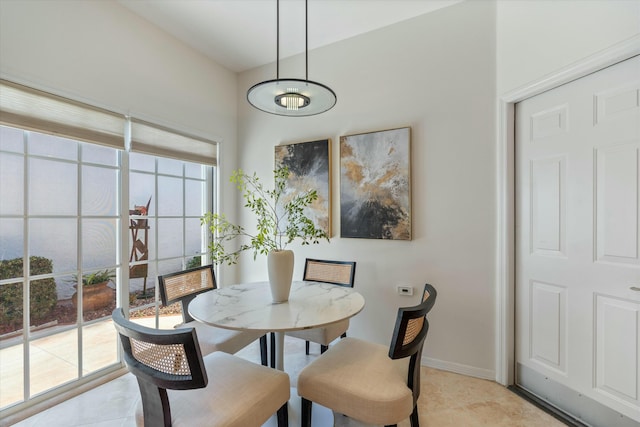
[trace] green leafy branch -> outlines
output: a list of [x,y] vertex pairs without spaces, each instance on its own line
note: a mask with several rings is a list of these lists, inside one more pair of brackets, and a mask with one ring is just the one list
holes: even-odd
[[[260,254],[286,249],[287,245],[297,239],[301,240],[302,245],[317,244],[322,239],[329,241],[329,237],[325,231],[317,227],[304,213],[304,209],[319,198],[315,189],[298,194],[286,203],[282,203],[282,197],[285,193],[289,170],[287,166],[274,170],[275,185],[273,190],[265,189],[255,172],[251,176],[240,169],[233,172],[230,181],[235,184],[245,200],[244,207],[249,208],[257,218],[256,233],[250,233],[244,227],[231,223],[224,214],[208,213],[204,215],[201,222],[208,227],[212,235],[209,251],[213,262],[217,264],[226,263],[230,265],[236,263],[241,252],[253,249],[254,260]],[[249,238],[249,243],[242,243],[236,251],[228,252],[225,248],[225,244],[239,237]]]

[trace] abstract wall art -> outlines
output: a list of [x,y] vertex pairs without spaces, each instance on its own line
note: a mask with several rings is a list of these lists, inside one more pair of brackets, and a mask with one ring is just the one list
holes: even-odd
[[275,147],[275,165],[276,169],[284,166],[288,167],[290,172],[284,199],[294,197],[301,192],[316,189],[319,198],[305,211],[305,215],[313,220],[315,224],[331,236],[331,194],[330,139],[298,143],[286,145],[279,145]]
[[410,127],[401,128],[340,137],[340,221],[341,237],[354,238],[411,240],[410,137]]

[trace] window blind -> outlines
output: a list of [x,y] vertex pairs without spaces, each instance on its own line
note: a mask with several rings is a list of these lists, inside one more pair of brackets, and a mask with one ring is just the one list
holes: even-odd
[[182,133],[137,119],[131,117],[131,151],[136,152],[167,157],[214,166],[217,166],[217,145],[215,142]]
[[119,149],[124,149],[124,139],[125,119],[123,115],[49,93],[4,80],[0,78],[0,123],[5,125],[104,145]]

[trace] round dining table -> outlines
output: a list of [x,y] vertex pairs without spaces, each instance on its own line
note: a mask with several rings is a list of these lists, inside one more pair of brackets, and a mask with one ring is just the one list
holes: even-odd
[[269,282],[262,282],[230,285],[200,294],[189,304],[189,314],[198,321],[217,327],[235,330],[244,330],[274,332],[276,339],[276,368],[284,371],[284,332],[321,327],[342,321],[356,315],[365,307],[364,297],[352,288],[317,282],[293,281],[288,301],[280,303],[272,303]]

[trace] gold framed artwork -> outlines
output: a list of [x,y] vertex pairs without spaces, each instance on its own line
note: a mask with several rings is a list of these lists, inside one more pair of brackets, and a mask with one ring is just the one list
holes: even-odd
[[411,222],[410,127],[343,136],[340,137],[340,236],[348,238],[411,240]]
[[285,193],[285,200],[310,189],[315,189],[318,195],[317,200],[304,211],[305,215],[314,221],[317,227],[321,228],[331,237],[331,166],[330,161],[331,139],[324,139],[315,141],[296,143],[285,145],[279,145],[275,147],[275,169],[285,166],[289,167],[289,176]]

